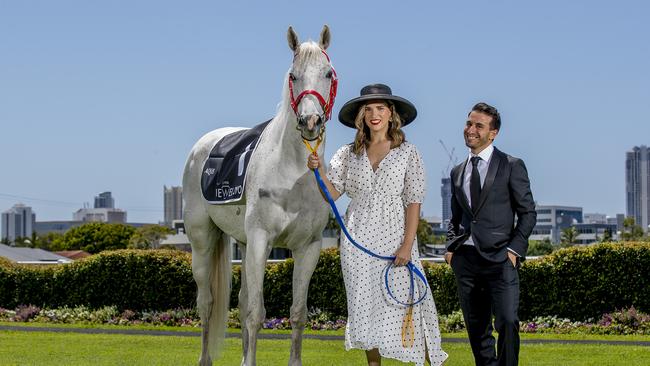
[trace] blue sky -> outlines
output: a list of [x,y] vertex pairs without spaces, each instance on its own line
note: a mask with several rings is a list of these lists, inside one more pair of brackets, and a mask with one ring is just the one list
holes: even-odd
[[[74,211],[101,191],[112,191],[118,208],[126,209],[131,222],[156,222],[162,219],[162,185],[179,185],[185,160],[193,143],[206,132],[224,126],[252,126],[271,117],[280,101],[283,78],[292,61],[285,36],[288,25],[293,25],[301,39],[317,39],[324,22],[331,26],[332,42],[328,51],[341,80],[334,114],[367,83],[387,82],[396,94],[410,99],[419,109],[418,120],[405,129],[408,139],[422,150],[427,170],[428,192],[423,208],[425,215],[441,215],[440,179],[449,161],[438,140],[443,140],[459,159],[466,157],[461,131],[471,105],[481,100],[497,106],[504,121],[495,146],[526,161],[537,203],[583,206],[586,212],[625,213],[625,152],[635,145],[650,144],[650,126],[647,109],[650,99],[650,24],[646,19],[650,6],[643,1],[473,1],[438,2],[352,1],[179,2],[175,1],[0,1],[0,211],[20,201],[33,207],[38,220],[70,220]],[[340,145],[353,140],[353,131],[334,121],[328,123],[327,160]]]

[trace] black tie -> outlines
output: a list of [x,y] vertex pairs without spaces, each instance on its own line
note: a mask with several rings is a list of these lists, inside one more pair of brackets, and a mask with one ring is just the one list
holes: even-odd
[[482,159],[478,156],[473,156],[471,159],[472,166],[472,170],[470,184],[471,205],[474,212],[476,212],[477,208],[478,208],[481,190],[481,185],[480,174],[478,170],[478,162]]

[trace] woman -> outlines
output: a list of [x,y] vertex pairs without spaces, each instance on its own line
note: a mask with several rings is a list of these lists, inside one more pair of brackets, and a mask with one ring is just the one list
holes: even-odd
[[[381,83],[363,87],[360,96],[349,101],[340,110],[339,119],[343,124],[357,130],[354,143],[342,146],[330,161],[330,168],[326,175],[322,173],[323,164],[317,155],[309,155],[308,164],[311,169],[318,169],[334,201],[345,192],[351,199],[345,217],[346,227],[354,240],[375,253],[385,256],[395,255],[395,267],[390,272],[388,287],[384,280],[384,271],[388,262],[371,256],[354,246],[345,237],[341,247],[341,261],[347,296],[348,320],[345,335],[346,349],[365,349],[368,365],[381,365],[381,356],[423,365],[427,357],[432,365],[441,365],[448,356],[440,347],[440,336],[435,305],[428,285],[415,278],[415,299],[426,290],[427,294],[423,301],[409,308],[396,302],[386,290],[389,286],[393,296],[403,303],[411,302],[409,274],[405,266],[410,260],[422,271],[415,240],[421,203],[425,193],[425,176],[421,157],[414,145],[407,143],[401,128],[414,120],[417,114],[415,107],[406,99],[393,95],[389,87]],[[407,323],[412,324],[411,333],[403,325]],[[406,315],[412,310],[412,323]]]

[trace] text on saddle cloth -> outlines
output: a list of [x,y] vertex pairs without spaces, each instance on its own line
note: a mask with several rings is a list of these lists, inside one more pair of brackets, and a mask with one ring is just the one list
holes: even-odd
[[263,131],[271,120],[269,120],[252,128],[234,132],[225,136],[214,145],[202,168],[201,187],[203,196],[210,204],[222,204],[240,201],[244,196],[247,168],[248,164]]

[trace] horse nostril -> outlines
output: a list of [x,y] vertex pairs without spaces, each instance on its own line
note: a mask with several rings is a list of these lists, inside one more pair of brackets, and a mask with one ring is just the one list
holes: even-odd
[[324,120],[321,115],[313,114],[312,115],[308,115],[302,116],[298,118],[298,124],[300,128],[304,128],[305,126],[308,130],[312,130],[316,127],[321,125]]

